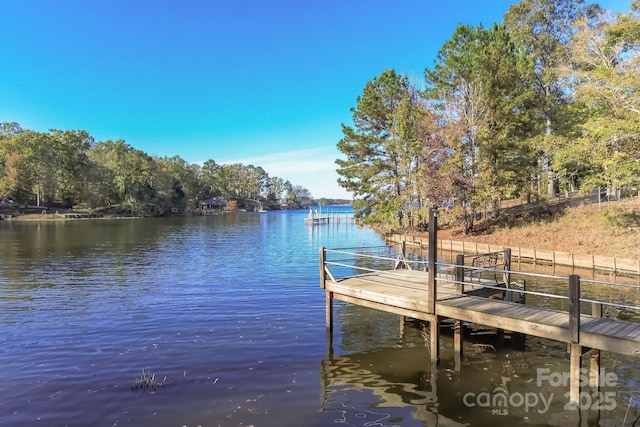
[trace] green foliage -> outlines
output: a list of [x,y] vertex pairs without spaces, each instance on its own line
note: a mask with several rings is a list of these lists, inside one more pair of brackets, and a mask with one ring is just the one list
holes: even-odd
[[614,19],[604,14],[595,19],[584,19],[580,21],[575,35],[570,44],[573,66],[567,70],[567,76],[574,81],[574,101],[583,105],[587,114],[579,126],[581,133],[576,140],[584,153],[583,161],[589,165],[588,174],[585,174],[583,186],[589,188],[604,186],[611,188],[632,187],[640,185],[640,96],[640,44],[640,18],[635,11],[617,15]]
[[365,85],[362,96],[358,97],[356,107],[352,109],[354,127],[342,125],[344,137],[338,144],[338,148],[346,157],[336,160],[338,167],[339,183],[355,196],[354,207],[357,211],[356,216],[364,224],[387,224],[391,227],[404,227],[410,225],[410,218],[407,214],[407,207],[421,206],[425,201],[419,183],[424,158],[423,143],[419,135],[419,121],[424,109],[417,92],[409,83],[408,79],[392,70],[388,70]]
[[366,84],[353,109],[353,126],[342,125],[343,138],[337,144],[344,157],[337,160],[340,184],[354,194],[356,215],[360,222],[380,229],[423,228],[426,224],[426,209],[433,204],[444,206],[442,216],[462,223],[466,232],[472,229],[477,212],[489,210],[498,215],[501,200],[519,197],[540,200],[554,198],[558,191],[577,191],[606,186],[611,191],[623,187],[637,189],[640,183],[640,2],[634,0],[630,12],[612,16],[604,14],[599,7],[580,0],[523,0],[509,8],[503,23],[491,27],[460,25],[443,45],[432,68],[425,70],[426,89],[420,94],[408,83],[408,78],[389,69]]
[[530,112],[524,107],[531,103],[529,63],[519,46],[512,42],[504,26],[496,25],[489,29],[460,25],[438,54],[438,61],[433,69],[425,72],[428,88],[426,94],[437,108],[446,146],[451,154],[447,166],[452,184],[450,197],[458,200],[461,207],[464,227],[468,232],[473,226],[475,212],[487,205],[498,206],[502,198],[517,195],[525,189],[528,174],[521,178],[534,164],[533,153],[526,137],[532,131]]
[[538,167],[536,173],[537,186],[546,181],[548,195],[554,197],[557,190],[559,178],[567,180],[576,178],[563,175],[564,166],[557,157],[559,152],[570,148],[573,141],[571,124],[576,123],[571,120],[569,89],[569,81],[565,77],[563,69],[571,64],[570,54],[568,46],[575,32],[575,24],[582,16],[591,16],[597,8],[590,6],[584,6],[584,0],[524,0],[513,5],[505,15],[505,24],[512,39],[524,49],[531,63],[531,86],[533,94],[533,102],[526,106],[534,120],[538,130],[530,134],[531,141],[538,150]]
[[[43,133],[24,130],[16,123],[3,123],[0,129],[0,196],[10,198],[19,205],[24,205],[34,199],[38,205],[57,203],[69,207],[82,203],[92,209],[104,206],[118,205],[123,209],[139,215],[158,215],[190,208],[197,208],[199,200],[220,196],[231,198],[251,200],[257,204],[268,198],[275,203],[279,203],[286,190],[283,180],[270,176],[260,167],[239,164],[219,165],[213,160],[208,160],[202,167],[190,164],[178,156],[159,158],[153,158],[143,152],[132,147],[122,140],[97,142],[85,131],[69,131],[53,130]],[[305,188],[288,183],[290,203],[310,203],[311,195]]]

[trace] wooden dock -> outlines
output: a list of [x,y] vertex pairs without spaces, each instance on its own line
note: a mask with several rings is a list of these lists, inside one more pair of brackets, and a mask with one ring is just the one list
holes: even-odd
[[305,218],[305,223],[313,225],[316,224],[322,224],[329,223],[330,221],[330,217],[328,216],[311,216]]
[[[462,353],[463,323],[472,323],[511,332],[550,339],[567,343],[570,354],[570,400],[577,404],[580,393],[581,355],[591,350],[590,371],[597,385],[598,381],[600,350],[633,356],[640,356],[640,323],[602,317],[602,305],[617,305],[608,301],[595,301],[582,297],[580,276],[568,276],[568,295],[555,296],[569,301],[569,309],[564,311],[550,308],[533,306],[511,301],[514,294],[524,295],[530,291],[509,288],[509,261],[494,267],[492,278],[487,279],[487,273],[491,273],[491,268],[467,266],[462,261],[450,266],[436,262],[437,244],[431,244],[428,259],[419,269],[412,269],[402,250],[396,258],[375,256],[356,250],[332,250],[321,248],[320,259],[320,283],[326,294],[326,322],[329,332],[333,327],[333,300],[339,300],[429,322],[432,364],[439,361],[439,325],[443,319],[454,319],[454,344],[456,369],[460,368]],[[432,212],[430,235],[436,241],[436,213]],[[619,305],[626,309],[640,311],[640,307],[625,302]],[[476,272],[484,273],[484,278],[472,279]],[[580,306],[591,309],[591,314],[585,314]],[[492,294],[507,298],[501,299],[487,298]],[[484,297],[477,295],[484,289],[489,291]],[[638,290],[640,286],[626,285]],[[380,268],[386,263],[388,268]]]
[[323,212],[319,210],[314,211],[310,208],[308,216],[304,218],[305,223],[309,225],[328,224],[332,222],[338,223],[342,220],[353,220],[353,216],[345,213],[343,214],[337,213]]
[[[572,343],[572,330],[570,326],[570,312],[545,308],[533,307],[513,302],[459,293],[454,284],[445,282],[438,285],[435,315],[441,318],[453,319],[569,343]],[[324,288],[330,294],[330,298],[389,312],[412,318],[428,321],[433,320],[428,308],[428,271],[396,270],[365,274],[343,279],[327,280]],[[581,314],[579,325],[579,344],[584,347],[640,357],[640,323],[632,322]]]

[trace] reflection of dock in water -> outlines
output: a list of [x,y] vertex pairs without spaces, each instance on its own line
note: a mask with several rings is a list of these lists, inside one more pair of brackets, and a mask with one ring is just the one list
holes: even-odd
[[[548,385],[536,386],[536,362],[549,360],[547,354],[528,354],[494,346],[488,343],[495,343],[493,335],[470,332],[465,342],[467,355],[462,374],[458,371],[433,367],[428,362],[430,350],[428,325],[420,321],[404,322],[399,329],[397,320],[385,314],[376,314],[370,308],[342,303],[336,306],[336,317],[340,319],[339,341],[334,344],[331,334],[327,334],[327,355],[321,363],[321,412],[327,414],[334,423],[350,426],[368,426],[391,427],[402,426],[455,427],[481,425],[518,425],[527,417],[531,425],[587,425],[574,423],[574,411],[564,411],[564,401],[546,408],[541,401],[528,408],[509,403],[509,395],[543,395],[550,400],[553,393],[562,396],[567,390]],[[442,364],[453,367],[453,329],[442,324]],[[600,417],[599,411],[582,411],[580,416],[590,420],[590,425]],[[563,419],[564,423],[550,422]]]
[[[357,352],[348,354],[335,354],[329,336],[327,343],[328,354],[321,364],[322,411],[335,414],[334,422],[350,426],[367,426],[394,427],[398,426],[457,427],[476,425],[492,425],[496,420],[495,415],[479,407],[471,408],[465,405],[464,394],[487,390],[494,390],[502,379],[513,374],[504,372],[504,361],[496,358],[491,361],[486,360],[479,366],[467,365],[464,377],[451,370],[437,369],[424,362],[429,358],[428,337],[417,323],[408,323],[402,330],[394,329],[404,343],[401,347],[385,347],[372,351]],[[513,413],[501,414],[498,425],[517,425],[526,413],[514,409]],[[348,311],[347,318],[364,312],[351,306],[341,306]],[[451,362],[451,338],[447,338],[447,363]],[[353,347],[361,347],[364,342],[358,341]],[[485,370],[488,364],[494,369]],[[354,322],[353,327],[361,323]]]
[[[462,420],[470,417],[485,417],[480,411],[468,411],[460,395],[467,391],[474,391],[479,384],[486,385],[487,372],[483,370],[480,374],[481,379],[462,384],[459,376],[448,370],[438,370],[426,362],[429,358],[429,338],[424,324],[418,321],[404,322],[399,329],[396,317],[381,313],[376,314],[370,309],[359,305],[339,304],[336,308],[336,318],[340,319],[340,341],[335,343],[332,334],[327,334],[327,352],[320,371],[322,388],[321,407],[323,412],[332,412],[335,416],[334,422],[342,425],[391,427],[396,426],[438,426],[453,427],[470,426]],[[447,365],[452,362],[450,333],[444,333],[448,336],[442,343],[448,348],[443,354],[443,360]],[[474,367],[468,367],[471,373],[478,373]],[[333,350],[339,347],[340,354]],[[497,378],[501,375],[497,369]]]
[[[426,426],[442,426],[459,427],[463,425],[445,417],[438,413],[438,403],[435,377],[430,371],[417,373],[411,369],[418,362],[410,363],[409,359],[424,360],[426,348],[417,348],[402,351],[402,358],[395,351],[340,355],[331,354],[322,362],[321,373],[323,390],[322,407],[325,412],[336,412],[336,423],[363,426],[395,426],[399,418],[411,418],[419,421]],[[365,407],[358,404],[357,395],[351,396],[355,392],[360,393],[367,390],[379,400],[373,409],[369,406]],[[385,371],[384,366],[395,365],[392,369]],[[390,356],[393,360],[381,360],[386,356]],[[403,373],[400,365],[408,367]]]

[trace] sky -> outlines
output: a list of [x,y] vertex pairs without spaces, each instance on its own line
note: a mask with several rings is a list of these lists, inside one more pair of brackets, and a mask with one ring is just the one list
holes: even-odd
[[[335,160],[343,157],[336,145],[342,137],[342,124],[353,125],[351,109],[367,83],[389,68],[405,74],[416,83],[423,82],[424,70],[433,66],[438,51],[459,24],[488,26],[501,20],[514,1],[500,0],[295,0],[105,0],[90,2],[83,0],[0,0],[3,22],[0,33],[0,122],[16,122],[26,129],[44,132],[51,129],[88,131],[97,141],[124,139],[131,146],[153,156],[179,156],[193,164],[212,159],[219,164],[240,163],[262,167],[272,177],[278,177],[308,189],[314,198],[353,198],[338,185]],[[603,0],[598,4],[615,12],[628,10],[631,0]]]

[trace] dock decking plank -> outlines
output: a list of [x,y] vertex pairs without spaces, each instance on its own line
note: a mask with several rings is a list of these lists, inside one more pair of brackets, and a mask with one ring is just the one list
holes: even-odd
[[602,318],[602,322],[601,322],[596,330],[587,329],[583,324],[581,329],[591,332],[603,335],[609,335],[613,331],[621,327],[614,319]]
[[613,335],[617,337],[625,338],[629,338],[631,339],[634,333],[638,331],[639,328],[640,330],[640,325],[629,324],[625,326],[626,327],[616,329]]

